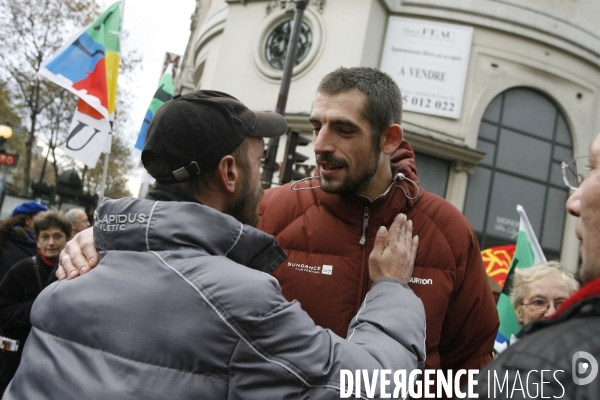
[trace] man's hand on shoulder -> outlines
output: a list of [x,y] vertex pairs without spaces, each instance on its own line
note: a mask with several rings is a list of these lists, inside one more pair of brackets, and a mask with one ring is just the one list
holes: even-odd
[[88,272],[98,264],[99,260],[99,255],[95,247],[93,235],[93,228],[91,227],[80,232],[69,241],[59,255],[59,268],[57,269],[56,276],[60,281],[68,277],[70,279],[75,278]]
[[369,271],[371,280],[374,281],[380,278],[387,277],[397,279],[407,284],[412,274],[419,241],[418,236],[412,236],[412,221],[408,221],[406,215],[402,214],[398,214],[390,227],[389,231],[383,226],[379,228],[373,249],[369,257]]

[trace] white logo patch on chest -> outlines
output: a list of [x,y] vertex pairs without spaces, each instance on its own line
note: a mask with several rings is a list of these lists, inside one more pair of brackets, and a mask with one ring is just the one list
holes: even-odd
[[411,283],[423,285],[431,285],[433,284],[433,280],[431,278],[427,279],[418,278],[414,277],[411,277],[409,281],[409,283]]
[[288,262],[288,266],[292,267],[296,270],[301,272],[305,272],[317,274],[321,274],[332,275],[333,266],[329,265],[317,266],[299,263]]

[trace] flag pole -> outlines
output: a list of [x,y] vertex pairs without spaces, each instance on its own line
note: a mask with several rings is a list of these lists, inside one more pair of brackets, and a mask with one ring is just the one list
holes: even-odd
[[99,195],[100,197],[104,196],[106,184],[107,173],[108,171],[109,153],[104,153],[104,162],[103,171],[100,190]]
[[[100,190],[99,197],[103,197],[105,192],[106,185],[106,181],[108,169],[109,157],[112,145],[112,137],[110,136],[106,139],[111,141],[108,147],[108,152],[104,153],[104,162],[103,171]],[[126,0],[122,0],[120,7],[121,11],[121,17],[120,26],[122,27],[124,23],[124,9]],[[113,126],[113,121],[110,121],[110,126],[111,130],[110,133],[112,136]],[[121,30],[120,28],[118,33],[119,39],[119,43],[121,38]]]

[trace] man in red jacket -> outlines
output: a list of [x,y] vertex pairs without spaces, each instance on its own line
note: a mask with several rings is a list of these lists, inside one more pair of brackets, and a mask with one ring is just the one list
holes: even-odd
[[[340,68],[326,76],[320,83],[309,120],[313,127],[318,176],[303,182],[267,190],[259,206],[260,219],[258,228],[274,235],[289,257],[274,273],[281,285],[284,296],[289,300],[297,299],[317,324],[345,336],[351,319],[357,312],[371,284],[368,273],[368,255],[373,247],[378,226],[390,224],[397,213],[403,212],[413,221],[415,234],[421,239],[413,274],[409,284],[424,303],[427,322],[426,367],[440,369],[478,369],[489,363],[498,325],[497,311],[483,265],[477,240],[470,225],[463,215],[447,201],[424,190],[419,184],[413,150],[403,138],[401,123],[402,102],[399,88],[389,75],[371,68]],[[94,256],[88,239],[80,239],[84,253]],[[75,265],[82,265],[76,253],[69,251]],[[65,267],[71,267],[71,260],[65,259]],[[79,272],[68,270],[76,276]]]
[[331,329],[338,334],[345,334],[349,323],[370,287],[366,258],[373,246],[378,226],[389,224],[398,212],[405,212],[413,222],[415,232],[421,239],[413,274],[409,284],[424,303],[427,320],[427,353],[426,368],[457,369],[479,369],[492,360],[491,353],[498,325],[497,311],[483,265],[477,240],[468,221],[453,205],[419,186],[413,150],[403,138],[401,123],[402,102],[399,88],[389,75],[371,68],[341,68],[324,77],[317,90],[309,120],[313,127],[318,176],[300,183],[269,189],[259,205],[260,220],[258,228],[274,235],[289,257],[273,274],[280,282],[285,297],[298,300],[317,324]]

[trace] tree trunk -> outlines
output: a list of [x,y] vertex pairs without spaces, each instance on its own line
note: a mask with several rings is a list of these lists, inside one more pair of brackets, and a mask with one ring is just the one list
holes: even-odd
[[28,139],[26,143],[26,160],[24,168],[24,182],[21,191],[20,195],[26,197],[28,196],[30,184],[30,175],[32,156],[32,152],[33,142],[35,135],[35,127],[37,115],[35,112],[31,117],[31,122],[30,129],[28,133]]

